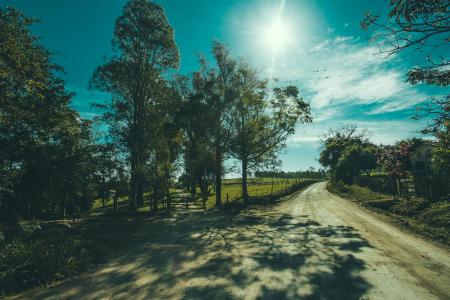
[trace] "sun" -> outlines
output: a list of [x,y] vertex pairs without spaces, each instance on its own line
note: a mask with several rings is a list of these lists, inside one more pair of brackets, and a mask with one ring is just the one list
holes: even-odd
[[261,39],[265,47],[271,51],[274,55],[278,54],[284,50],[292,41],[294,37],[293,36],[292,31],[288,23],[284,22],[281,18],[277,17],[270,22],[266,25],[262,27],[261,35]]

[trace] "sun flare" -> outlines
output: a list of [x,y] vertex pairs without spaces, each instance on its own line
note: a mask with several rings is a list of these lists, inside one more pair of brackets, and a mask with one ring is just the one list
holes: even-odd
[[262,39],[265,46],[269,49],[275,54],[276,54],[283,50],[289,44],[293,37],[290,28],[287,23],[283,22],[280,17],[275,19],[267,25],[268,26],[263,27],[262,35]]

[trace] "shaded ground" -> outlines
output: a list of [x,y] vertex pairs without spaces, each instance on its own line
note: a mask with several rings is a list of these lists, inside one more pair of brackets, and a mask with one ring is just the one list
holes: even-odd
[[450,258],[448,252],[398,230],[361,210],[353,204],[325,191],[325,183],[319,183],[298,194],[273,205],[255,206],[248,209],[223,212],[200,212],[182,213],[171,218],[148,220],[130,239],[130,248],[119,257],[97,270],[51,288],[34,290],[18,298],[53,299],[93,299],[106,298],[129,299],[354,299],[450,299]]

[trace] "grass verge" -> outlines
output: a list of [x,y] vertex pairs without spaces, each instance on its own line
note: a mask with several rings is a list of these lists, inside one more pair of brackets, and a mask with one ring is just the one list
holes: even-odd
[[46,286],[50,283],[76,275],[106,261],[112,255],[118,252],[123,247],[139,219],[129,215],[124,214],[116,216],[107,214],[77,221],[33,222],[5,225],[0,225],[0,297],[38,286]]
[[[289,194],[301,188],[317,182],[322,181],[317,179],[308,179],[304,178],[292,179],[287,179],[257,178],[249,181],[248,188],[248,193],[253,202],[258,201],[278,198]],[[221,196],[222,204],[226,206],[233,203],[242,203],[242,187],[239,179],[229,180],[222,188]],[[215,207],[215,193],[212,191],[206,202],[206,208],[210,209]],[[196,202],[200,208],[202,206],[202,202],[200,198],[196,200]]]
[[378,212],[388,216],[392,221],[413,231],[423,236],[439,242],[450,247],[450,201],[432,202],[422,198],[401,199],[393,198],[392,196],[374,192],[367,188],[354,185],[347,185],[340,182],[329,182],[327,186],[329,191],[358,203],[367,208]]

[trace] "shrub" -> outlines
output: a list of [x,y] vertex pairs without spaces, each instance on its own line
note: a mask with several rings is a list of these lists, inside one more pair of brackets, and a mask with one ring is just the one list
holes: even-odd
[[397,203],[393,206],[392,205],[391,211],[396,214],[406,216],[413,216],[417,215],[430,205],[430,202],[422,198],[412,198],[410,199],[403,199]]
[[21,290],[40,285],[44,286],[53,280],[65,278],[81,272],[100,260],[101,256],[104,252],[94,238],[86,236],[71,228],[60,226],[43,230],[41,227],[34,224],[29,224],[20,226],[19,233],[12,238],[0,244],[0,295]]
[[425,210],[417,217],[417,221],[428,225],[434,227],[441,228],[449,232],[450,230],[450,202],[439,202],[434,204],[430,207]]
[[378,209],[387,210],[391,209],[390,208],[398,203],[398,200],[390,199],[386,199],[388,200],[381,200],[369,201],[365,202],[365,205],[371,207]]
[[333,189],[339,192],[346,193],[349,191],[349,186],[344,183],[345,182],[339,181],[335,181],[331,183],[332,190]]

